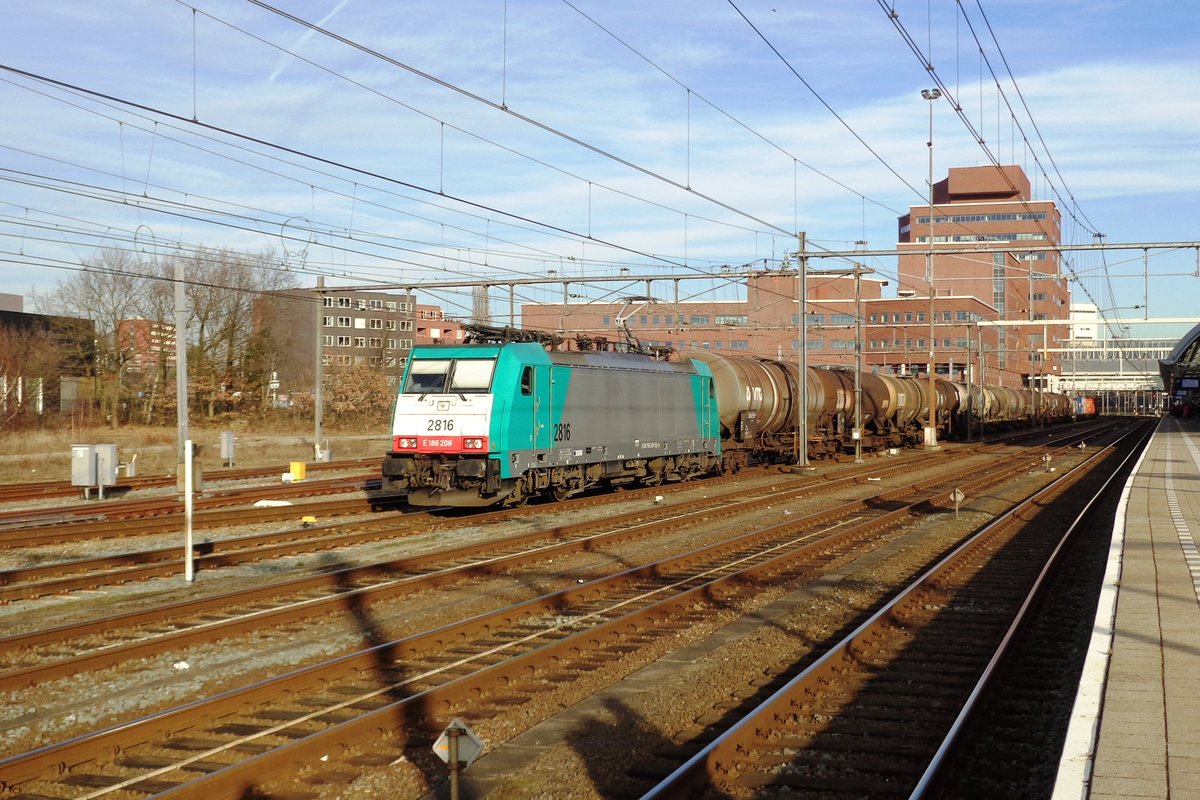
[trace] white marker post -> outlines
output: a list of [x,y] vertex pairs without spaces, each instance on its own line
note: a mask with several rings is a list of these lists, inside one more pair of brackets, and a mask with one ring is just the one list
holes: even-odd
[[959,518],[959,510],[961,502],[965,499],[965,495],[960,488],[955,488],[951,494],[951,498],[954,503],[956,520]]
[[184,505],[185,527],[185,550],[184,554],[185,580],[189,582],[194,582],[193,542],[193,440],[187,439],[184,444]]

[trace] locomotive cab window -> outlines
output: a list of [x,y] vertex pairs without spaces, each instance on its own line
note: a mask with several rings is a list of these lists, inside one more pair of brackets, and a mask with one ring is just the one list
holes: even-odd
[[485,393],[489,391],[495,364],[495,360],[469,359],[459,359],[454,362],[449,389],[450,393]]
[[437,360],[416,360],[412,361],[404,392],[414,394],[444,393],[446,384],[446,379],[450,370],[451,361],[443,359]]
[[495,363],[492,359],[420,359],[413,361],[404,390],[407,394],[476,393],[485,393],[489,391]]
[[520,389],[522,396],[531,396],[533,392],[533,367],[528,365],[523,368],[521,375]]

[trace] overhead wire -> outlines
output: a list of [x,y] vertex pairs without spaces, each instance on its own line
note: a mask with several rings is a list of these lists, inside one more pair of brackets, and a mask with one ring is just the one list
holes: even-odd
[[[516,111],[504,104],[498,103],[451,82],[438,77],[309,21],[271,5],[263,0],[247,0],[252,4],[372,57],[415,75],[499,112],[653,179],[695,196],[783,235],[792,235],[789,231],[736,207],[660,173],[629,160],[601,147],[527,115]],[[183,0],[175,1],[190,8]]]
[[591,16],[569,0],[560,0],[586,20],[668,79],[688,92],[689,97],[694,97],[775,150],[819,176],[862,199],[892,213],[900,214],[886,204],[855,189],[795,155],[782,146],[706,97],[697,90],[688,85]]

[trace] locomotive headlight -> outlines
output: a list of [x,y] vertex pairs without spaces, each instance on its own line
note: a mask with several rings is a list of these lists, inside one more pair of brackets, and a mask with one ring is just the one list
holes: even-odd
[[464,449],[480,450],[484,449],[484,440],[481,438],[467,438],[463,440],[463,445]]

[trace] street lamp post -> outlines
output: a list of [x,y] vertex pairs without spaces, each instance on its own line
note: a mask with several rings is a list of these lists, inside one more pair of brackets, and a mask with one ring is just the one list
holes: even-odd
[[862,328],[861,289],[862,265],[856,263],[854,268],[855,292],[855,367],[854,390],[855,397],[854,412],[854,430],[853,437],[855,444],[855,463],[863,463],[862,452],[862,398],[861,375],[863,367],[862,358]]
[[929,379],[928,420],[925,432],[925,444],[927,448],[937,447],[937,398],[935,380],[935,292],[933,274],[934,210],[933,203],[933,102],[942,96],[939,88],[921,90],[921,96],[929,102],[929,137],[927,143],[928,153],[929,231],[926,256],[926,279],[929,290],[929,352],[928,375]]
[[801,231],[797,234],[798,242],[798,299],[799,303],[798,346],[797,413],[797,447],[796,460],[799,467],[807,467],[809,463],[807,453],[808,424],[807,417],[807,367],[806,304],[807,258],[806,233]]

